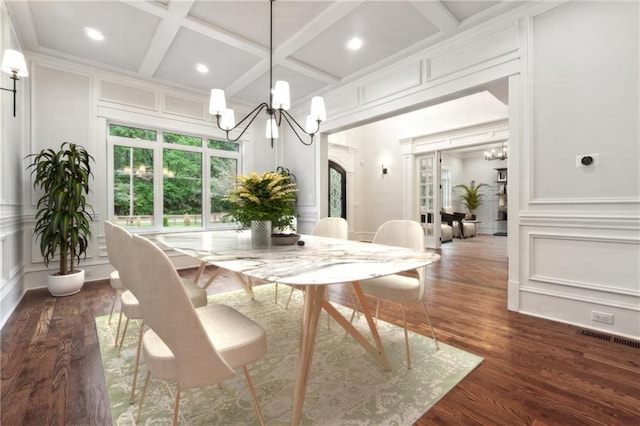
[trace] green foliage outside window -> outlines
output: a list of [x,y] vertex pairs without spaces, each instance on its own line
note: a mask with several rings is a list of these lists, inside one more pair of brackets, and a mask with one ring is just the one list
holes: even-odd
[[163,132],[163,139],[165,143],[169,143],[173,144],[189,146],[194,146],[198,147],[202,146],[202,138],[193,136],[182,135],[173,133]]
[[118,125],[112,123],[109,127],[109,134],[112,136],[116,136],[137,139],[152,141],[157,141],[157,131]]

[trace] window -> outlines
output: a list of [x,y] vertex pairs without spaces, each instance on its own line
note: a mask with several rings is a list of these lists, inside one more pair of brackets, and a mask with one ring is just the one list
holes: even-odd
[[204,228],[222,226],[222,217],[226,214],[224,196],[235,183],[235,177],[240,169],[241,156],[239,143],[213,140],[205,137],[158,130],[124,126],[119,124],[109,124],[110,173],[113,179],[113,191],[111,195],[113,221],[120,225],[134,229],[155,229],[199,227]]

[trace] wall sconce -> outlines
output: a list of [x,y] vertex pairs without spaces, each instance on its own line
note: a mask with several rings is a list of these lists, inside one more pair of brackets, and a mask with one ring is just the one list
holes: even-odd
[[1,87],[0,88],[2,90],[13,92],[13,116],[16,117],[16,81],[20,79],[18,77],[28,77],[28,72],[23,54],[15,50],[6,49],[3,56],[1,67],[2,71],[10,75],[13,82],[13,89],[9,89]]
[[382,175],[386,175],[388,172],[388,168],[384,166],[384,163],[382,166]]

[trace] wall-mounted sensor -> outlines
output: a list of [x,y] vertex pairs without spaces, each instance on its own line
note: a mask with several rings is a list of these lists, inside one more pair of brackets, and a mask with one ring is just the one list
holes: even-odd
[[576,156],[576,167],[588,167],[595,166],[599,164],[599,155],[597,154],[582,154]]

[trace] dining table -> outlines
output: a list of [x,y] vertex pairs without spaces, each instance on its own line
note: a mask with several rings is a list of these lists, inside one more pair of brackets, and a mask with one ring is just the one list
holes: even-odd
[[[264,281],[295,286],[306,290],[302,310],[299,352],[297,358],[292,419],[292,425],[300,425],[320,314],[323,309],[371,354],[387,370],[391,370],[384,347],[377,330],[364,294],[359,283],[364,280],[394,274],[408,272],[427,266],[441,258],[436,253],[380,244],[307,235],[303,235],[296,245],[273,245],[267,248],[253,249],[249,231],[226,230],[180,233],[169,233],[158,235],[155,240],[165,247],[196,258],[201,262],[197,279],[208,264],[217,267],[208,284],[223,270],[230,271],[253,299],[253,282]],[[367,322],[371,335],[368,339],[354,327],[325,297],[327,285],[345,283],[351,284]]]

